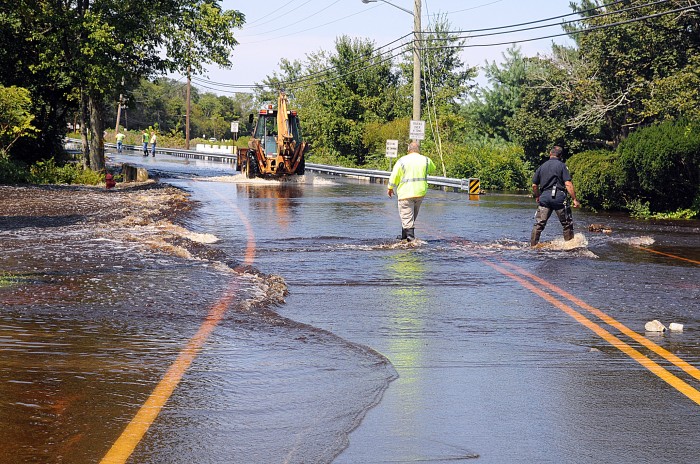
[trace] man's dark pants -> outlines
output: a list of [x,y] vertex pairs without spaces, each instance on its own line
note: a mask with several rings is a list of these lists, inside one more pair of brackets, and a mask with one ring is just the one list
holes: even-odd
[[545,227],[552,213],[555,212],[563,228],[563,234],[566,241],[570,240],[574,238],[573,223],[572,215],[568,206],[564,205],[556,209],[549,207],[539,205],[535,215],[535,223],[532,230],[530,244],[532,246],[536,245],[539,241],[541,234]]

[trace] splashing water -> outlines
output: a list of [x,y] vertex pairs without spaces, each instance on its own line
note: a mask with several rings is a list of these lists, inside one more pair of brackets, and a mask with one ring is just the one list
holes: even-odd
[[218,182],[257,185],[264,185],[268,186],[279,185],[301,184],[331,186],[338,184],[331,179],[328,179],[316,176],[312,174],[307,174],[299,176],[292,176],[279,179],[274,179],[256,178],[250,179],[241,174],[238,174],[230,176],[224,176],[201,178],[200,181]]
[[642,236],[640,237],[634,237],[619,239],[619,242],[625,244],[632,246],[649,246],[655,243],[655,241],[652,237],[648,236]]

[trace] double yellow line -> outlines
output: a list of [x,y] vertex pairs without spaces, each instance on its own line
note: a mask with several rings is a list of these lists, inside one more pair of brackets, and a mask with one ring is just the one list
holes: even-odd
[[[588,304],[560,288],[540,278],[520,267],[502,260],[498,263],[482,258],[483,262],[507,277],[517,282],[523,287],[547,301],[562,311],[643,366],[700,406],[700,391],[610,332],[597,323],[589,319],[570,305],[553,296],[558,295],[583,310],[593,315],[644,347],[660,356],[689,375],[696,380],[700,381],[700,370],[685,361],[647,338],[630,329],[602,311]],[[541,290],[545,287],[548,291]]]
[[[197,332],[188,342],[134,417],[99,463],[104,464],[118,464],[125,463],[155,420],[175,389],[213,331],[223,319],[238,290],[238,285],[235,278],[219,299],[212,307]],[[256,252],[254,232],[252,226],[246,217],[236,205],[231,203],[232,208],[237,211],[247,231],[247,242],[244,263],[251,266],[254,261]]]

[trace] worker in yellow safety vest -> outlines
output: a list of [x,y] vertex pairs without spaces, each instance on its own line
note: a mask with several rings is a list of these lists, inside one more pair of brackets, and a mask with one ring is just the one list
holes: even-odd
[[392,198],[395,189],[398,199],[398,207],[402,225],[402,233],[399,239],[411,241],[415,240],[414,225],[423,199],[427,192],[428,186],[427,177],[436,170],[436,166],[431,159],[419,153],[419,143],[414,141],[408,145],[408,154],[399,159],[393,169],[389,179],[388,196]]

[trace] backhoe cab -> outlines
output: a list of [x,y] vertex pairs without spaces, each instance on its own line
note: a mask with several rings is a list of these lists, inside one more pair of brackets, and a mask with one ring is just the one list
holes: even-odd
[[[305,156],[310,146],[302,140],[299,125],[299,120],[296,111],[287,110],[288,99],[284,93],[280,92],[276,110],[272,104],[259,111],[257,122],[247,149],[239,149],[237,162],[240,170],[248,178],[262,177],[277,178],[293,174],[303,175],[305,171]],[[252,124],[254,115],[250,114],[250,121]]]

